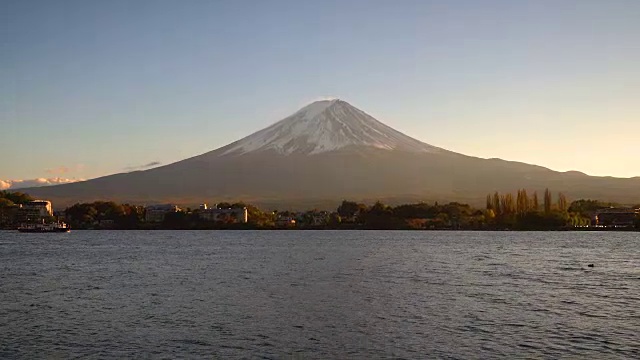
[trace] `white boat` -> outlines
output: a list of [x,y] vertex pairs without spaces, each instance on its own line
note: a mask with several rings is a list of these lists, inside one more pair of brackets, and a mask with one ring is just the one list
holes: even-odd
[[57,223],[41,224],[22,224],[18,229],[18,231],[28,233],[49,233],[66,232],[70,232],[70,227],[66,223],[62,222],[55,222]]

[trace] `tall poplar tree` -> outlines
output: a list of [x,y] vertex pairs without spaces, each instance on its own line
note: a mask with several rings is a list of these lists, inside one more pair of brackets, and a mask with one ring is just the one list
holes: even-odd
[[516,209],[514,203],[513,196],[510,192],[506,194],[501,196],[500,198],[501,202],[502,212],[504,214],[509,214],[514,213]]
[[501,198],[498,192],[496,191],[493,196],[493,201],[494,211],[496,215],[498,215],[502,214],[503,210],[501,208]]
[[551,193],[548,188],[546,190],[545,188],[544,201],[544,210],[547,215],[551,213],[552,203],[552,197]]
[[533,210],[537,212],[539,209],[539,202],[538,198],[537,191],[534,191],[533,196],[532,202],[532,206]]
[[509,213],[514,213],[515,211],[515,206],[513,196],[510,192],[506,197],[507,197],[507,206],[509,210]]
[[529,212],[530,210],[530,204],[531,202],[527,193],[526,189],[522,189],[522,197],[524,213]]
[[523,215],[530,211],[530,201],[527,194],[526,189],[520,189],[517,194],[516,207],[516,212],[521,215]]
[[567,200],[565,196],[561,191],[558,195],[558,207],[560,211],[565,212],[566,212],[568,207]]
[[524,203],[525,205],[525,202],[523,196],[522,190],[519,189],[517,192],[516,203],[516,213],[519,215],[521,215],[525,213],[526,209]]

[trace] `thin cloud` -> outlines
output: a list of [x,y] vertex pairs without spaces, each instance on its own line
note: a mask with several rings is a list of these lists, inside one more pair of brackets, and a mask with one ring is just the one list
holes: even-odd
[[340,97],[332,96],[319,96],[312,100],[312,102],[319,101],[327,101],[338,100],[339,98]]
[[80,181],[84,181],[86,179],[70,178],[66,178],[57,177],[53,178],[43,178],[29,179],[7,180],[0,180],[0,190],[10,190],[33,187],[38,187],[56,185],[76,182]]
[[161,164],[162,163],[158,161],[154,161],[143,165],[135,166],[130,166],[125,168],[126,171],[132,171],[136,170],[145,169],[157,166]]
[[339,97],[333,96],[318,96],[314,98],[310,98],[310,100],[309,101],[305,101],[300,104],[299,103],[299,107],[302,107],[310,104],[315,102],[322,101],[328,101],[339,100]]

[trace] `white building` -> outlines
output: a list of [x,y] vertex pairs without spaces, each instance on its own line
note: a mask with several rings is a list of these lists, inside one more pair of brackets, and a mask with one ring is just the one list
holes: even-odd
[[34,213],[38,212],[37,213],[40,217],[53,216],[52,205],[50,201],[44,200],[35,200],[23,205],[23,209],[30,211]]
[[199,208],[200,209],[199,214],[200,219],[210,221],[220,222],[243,223],[248,223],[248,213],[247,208],[230,208],[226,209],[210,208],[205,204],[201,204]]
[[39,222],[43,220],[42,219],[53,216],[52,205],[50,201],[44,200],[35,200],[19,206],[17,218],[18,222],[23,223]]

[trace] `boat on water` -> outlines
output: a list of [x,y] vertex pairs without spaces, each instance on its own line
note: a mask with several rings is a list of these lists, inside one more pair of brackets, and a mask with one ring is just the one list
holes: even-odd
[[56,222],[58,223],[53,223],[45,224],[47,223],[39,224],[24,224],[19,227],[18,231],[26,233],[53,233],[66,232],[70,232],[70,227],[66,223],[62,222]]

